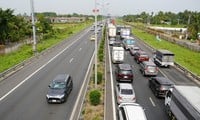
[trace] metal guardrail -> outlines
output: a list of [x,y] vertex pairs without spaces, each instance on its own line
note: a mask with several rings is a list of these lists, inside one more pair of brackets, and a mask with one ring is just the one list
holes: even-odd
[[15,73],[19,70],[21,69],[26,65],[39,58],[39,57],[44,55],[50,52],[56,48],[57,47],[61,46],[65,40],[55,45],[50,48],[48,48],[40,53],[39,53],[34,56],[33,56],[30,58],[26,60],[25,60],[18,64],[8,69],[1,73],[0,74],[0,81],[4,80],[5,79],[11,75]]
[[[198,84],[200,85],[199,81],[200,83],[200,76],[197,75],[187,69],[179,64],[180,63],[174,62],[175,66],[174,65],[175,68],[180,70],[189,77],[193,79],[193,81],[194,81]],[[154,48],[150,45],[143,41],[139,38],[135,36],[138,40],[142,41],[145,45],[154,51],[157,49]]]
[[[1,73],[0,74],[0,81],[4,80],[5,79],[11,75],[15,73],[19,70],[21,69],[26,65],[39,58],[39,57],[44,55],[52,51],[53,49],[54,51],[54,48],[61,46],[65,40],[55,45],[50,48],[48,48],[40,53],[35,55],[35,56],[32,57],[26,60],[25,60],[18,64],[8,69]],[[73,35],[68,38],[68,39],[72,38],[75,34],[73,34]],[[90,27],[88,27],[82,30],[84,31]],[[78,33],[76,34],[80,34],[82,31]]]
[[[196,83],[200,85],[199,81],[200,83],[200,76],[199,76],[196,74],[190,71],[176,62],[173,64],[175,64],[175,68],[180,70],[184,73],[189,77],[193,79]],[[154,48],[145,42],[140,39],[141,38],[135,37],[138,39],[144,43],[145,43],[145,45],[149,47],[153,50],[155,51],[155,48]],[[133,24],[128,24],[129,25],[135,27],[137,26],[131,25]],[[128,23],[123,22],[125,23],[123,24],[127,24]],[[143,28],[142,30],[144,30]]]
[[[192,72],[186,69],[186,68],[175,62],[175,67],[177,67],[179,69],[189,77],[193,78],[194,80],[198,80],[198,82],[200,82],[200,77]],[[200,84],[200,83],[199,83],[199,84]]]

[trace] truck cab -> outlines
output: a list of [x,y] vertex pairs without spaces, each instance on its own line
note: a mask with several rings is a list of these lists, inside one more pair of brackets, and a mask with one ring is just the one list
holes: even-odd
[[169,114],[170,119],[185,120],[200,120],[200,88],[197,86],[178,85],[175,85],[174,88],[167,92],[166,96],[165,97],[165,105],[168,116]]

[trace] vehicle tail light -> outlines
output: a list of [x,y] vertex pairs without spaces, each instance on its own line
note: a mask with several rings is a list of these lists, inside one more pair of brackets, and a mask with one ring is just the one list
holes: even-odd
[[118,74],[118,77],[123,77],[123,74]]
[[166,89],[162,86],[161,85],[160,90],[164,90]]
[[132,101],[135,101],[137,99],[134,97],[133,96]]
[[122,97],[120,96],[117,97],[119,98],[117,99],[122,100]]
[[158,71],[158,67],[156,67],[156,71]]

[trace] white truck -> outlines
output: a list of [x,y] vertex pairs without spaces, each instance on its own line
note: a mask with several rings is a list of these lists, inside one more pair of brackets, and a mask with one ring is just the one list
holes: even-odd
[[124,51],[123,47],[113,47],[112,50],[112,62],[115,63],[123,63],[124,59]]
[[168,92],[165,97],[165,104],[166,110],[171,120],[200,120],[200,88],[196,86],[177,85],[175,85],[173,89],[169,91]]
[[158,49],[160,50],[156,50],[154,57],[154,61],[157,65],[166,67],[173,66],[174,66],[174,58],[175,54],[167,50],[163,49]]
[[108,34],[109,38],[115,38],[116,36],[116,26],[112,25],[114,24],[109,24],[108,27]]
[[131,27],[126,27],[128,26],[121,28],[120,33],[120,37],[123,39],[129,37],[131,34]]

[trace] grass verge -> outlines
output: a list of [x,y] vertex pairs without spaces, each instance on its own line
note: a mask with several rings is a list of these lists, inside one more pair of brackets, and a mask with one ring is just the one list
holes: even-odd
[[[85,28],[92,23],[79,23],[77,24],[59,24],[53,25],[54,28],[60,31],[61,32],[56,32],[54,36],[48,39],[42,40],[37,44],[37,50],[39,53],[48,48],[49,48],[58,43],[78,32]],[[32,51],[32,45],[24,45],[17,50],[11,53],[3,55],[0,55],[0,73],[21,62],[33,56],[34,55]]]
[[192,72],[200,76],[200,53],[192,51],[186,48],[185,48],[173,43],[171,43],[162,39],[159,42],[156,38],[156,36],[149,34],[144,31],[140,30],[136,28],[133,29],[133,34],[148,44],[157,49],[166,49],[172,51],[174,54],[175,52],[175,61],[182,66],[183,66]]

